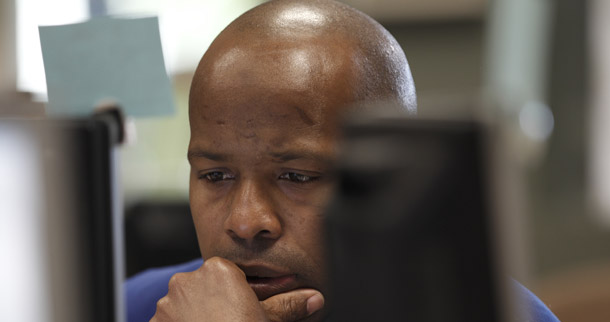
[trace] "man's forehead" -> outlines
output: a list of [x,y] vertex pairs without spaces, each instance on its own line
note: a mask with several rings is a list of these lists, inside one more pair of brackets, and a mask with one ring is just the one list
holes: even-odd
[[209,132],[236,131],[240,133],[256,132],[260,134],[270,134],[284,129],[285,136],[321,130],[327,122],[334,119],[334,115],[329,111],[325,111],[325,108],[317,98],[302,94],[288,91],[284,92],[280,90],[268,93],[261,90],[245,90],[238,94],[227,89],[208,96],[202,105],[196,108],[190,113],[190,120],[193,130]]
[[293,131],[303,127],[318,126],[333,118],[339,109],[354,102],[356,98],[355,89],[356,77],[351,58],[345,49],[337,50],[308,45],[289,44],[275,46],[265,49],[259,46],[239,45],[218,53],[212,53],[215,57],[206,68],[199,69],[197,84],[191,90],[191,124],[196,126],[197,119],[212,117],[223,123],[241,121],[243,126],[272,126],[282,122],[293,122]]
[[209,131],[200,131],[192,133],[188,151],[188,158],[191,163],[200,160],[208,160],[220,162],[265,162],[269,165],[288,163],[294,161],[303,162],[320,167],[330,167],[336,158],[337,150],[336,141],[334,137],[327,135],[310,135],[313,133],[301,134],[291,132],[287,129],[266,129],[268,134],[258,133],[253,137],[246,137],[235,131],[228,133],[221,133],[212,129]]

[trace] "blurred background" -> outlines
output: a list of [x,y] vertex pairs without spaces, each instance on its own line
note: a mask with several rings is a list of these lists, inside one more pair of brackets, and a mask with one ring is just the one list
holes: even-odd
[[[520,213],[527,228],[521,238],[526,247],[528,278],[522,282],[534,291],[564,321],[610,321],[610,145],[606,143],[610,136],[610,12],[610,1],[599,0],[343,0],[381,22],[398,40],[407,55],[417,87],[420,115],[475,115],[493,119],[501,125],[518,193],[515,209]],[[187,108],[189,86],[196,64],[213,38],[234,18],[263,1],[251,0],[198,1],[192,0],[154,1],[136,0],[1,0],[0,9],[0,116],[43,116],[46,88],[37,26],[72,23],[103,15],[158,15],[167,71],[173,83],[176,112],[172,117],[135,119],[137,141],[122,148],[122,182],[126,211],[126,227],[137,232],[127,235],[128,253],[141,251],[139,244],[156,243],[177,260],[187,259],[197,251],[195,240],[185,241],[186,245],[173,245],[171,232],[188,228],[188,166],[186,152],[189,135]],[[164,216],[174,213],[187,220],[174,222],[165,232],[154,230],[166,223]],[[129,274],[154,263],[128,263]],[[143,213],[156,219],[156,224],[142,225],[139,221]],[[139,235],[156,237],[148,241]],[[159,254],[150,254],[151,262]]]

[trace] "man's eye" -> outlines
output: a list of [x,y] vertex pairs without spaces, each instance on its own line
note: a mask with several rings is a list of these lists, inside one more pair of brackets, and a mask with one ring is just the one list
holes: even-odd
[[286,180],[297,183],[306,183],[314,181],[318,179],[319,177],[310,176],[293,172],[286,172],[288,173],[284,173],[279,176],[279,179]]
[[199,179],[204,179],[212,183],[221,181],[226,180],[230,180],[234,179],[234,176],[225,172],[219,171],[211,171],[213,172],[208,172],[201,175]]

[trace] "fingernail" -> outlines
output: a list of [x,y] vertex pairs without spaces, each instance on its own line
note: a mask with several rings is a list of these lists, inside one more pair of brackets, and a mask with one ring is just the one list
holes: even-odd
[[311,297],[307,300],[307,311],[308,315],[310,315],[321,309],[324,305],[324,299],[323,297],[319,292]]

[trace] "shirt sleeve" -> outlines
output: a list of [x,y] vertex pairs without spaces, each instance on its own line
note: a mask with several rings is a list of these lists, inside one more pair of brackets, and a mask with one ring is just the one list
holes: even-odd
[[192,261],[178,265],[160,268],[149,269],[130,278],[126,281],[125,285],[127,313],[127,322],[147,322],[154,316],[156,309],[156,302],[167,294],[168,290],[168,282],[173,275],[180,272],[190,272],[195,270],[201,266],[203,262],[201,258]]
[[535,295],[525,287],[519,283],[515,281],[514,284],[516,293],[520,296],[520,302],[521,310],[527,314],[525,315],[529,318],[526,322],[560,322],[559,320],[543,302]]

